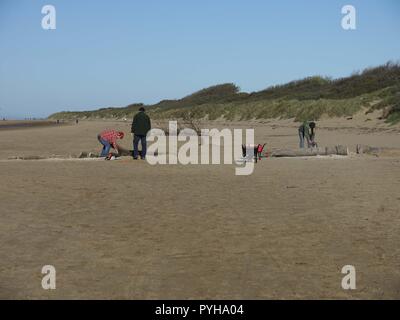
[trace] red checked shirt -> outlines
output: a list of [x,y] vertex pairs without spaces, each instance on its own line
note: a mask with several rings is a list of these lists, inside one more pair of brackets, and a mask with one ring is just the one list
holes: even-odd
[[100,135],[101,139],[108,141],[115,149],[116,143],[117,138],[118,140],[118,133],[114,130],[104,130]]

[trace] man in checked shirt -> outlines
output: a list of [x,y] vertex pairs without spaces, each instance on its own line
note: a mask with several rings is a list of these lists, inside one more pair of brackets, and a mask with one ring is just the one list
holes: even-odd
[[108,156],[111,147],[114,148],[118,155],[119,152],[117,142],[116,144],[117,139],[123,139],[124,137],[124,133],[122,132],[118,132],[114,130],[105,130],[98,135],[98,139],[99,141],[103,146],[100,157],[104,157]]

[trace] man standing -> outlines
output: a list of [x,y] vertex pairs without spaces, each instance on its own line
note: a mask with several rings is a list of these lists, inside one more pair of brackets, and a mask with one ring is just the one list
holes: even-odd
[[117,139],[123,139],[124,137],[124,133],[122,132],[118,132],[114,130],[105,130],[98,135],[98,139],[99,141],[103,146],[100,157],[104,157],[108,156],[111,147],[113,147],[118,154],[119,152],[118,147],[117,142],[116,144]]
[[141,106],[138,113],[134,116],[131,128],[131,131],[134,136],[133,141],[133,157],[135,160],[138,159],[138,146],[140,140],[142,149],[141,155],[141,159],[145,160],[147,148],[146,135],[150,131],[151,127],[151,122],[149,117],[146,113],[144,108]]

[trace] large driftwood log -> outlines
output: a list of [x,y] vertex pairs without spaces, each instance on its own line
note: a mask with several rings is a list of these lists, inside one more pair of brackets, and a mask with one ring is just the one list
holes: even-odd
[[357,154],[366,154],[377,155],[382,152],[382,148],[378,147],[373,147],[365,145],[361,145],[359,143],[356,148]]
[[316,156],[320,154],[319,150],[315,149],[279,149],[272,151],[270,156],[273,157],[299,157],[312,156]]
[[[120,146],[118,146],[119,150],[119,155],[122,156],[132,156],[133,152],[133,150],[128,150]],[[139,152],[140,154],[140,151]]]
[[393,156],[397,157],[400,156],[400,149],[398,148],[378,147],[373,147],[371,146],[358,144],[356,148],[357,152],[357,154],[364,155],[362,154],[377,156]]
[[[336,155],[340,155],[345,156],[349,155],[349,150],[347,146],[339,145],[338,145],[334,148],[336,148]],[[326,152],[326,155],[328,155],[328,152]]]
[[36,156],[15,156],[13,157],[9,157],[8,160],[41,160],[48,159],[48,157]]
[[349,153],[347,146],[338,145],[338,146],[322,148],[299,149],[279,149],[271,151],[271,157],[298,157],[315,156],[319,156],[340,155],[347,156]]
[[[128,150],[120,146],[119,147],[119,154],[118,154],[115,152],[110,152],[115,156],[132,156],[133,151],[132,150]],[[73,156],[71,157],[78,158],[98,158],[99,156],[99,154],[97,153],[89,152],[82,152],[77,156]],[[140,155],[140,150],[139,153]]]

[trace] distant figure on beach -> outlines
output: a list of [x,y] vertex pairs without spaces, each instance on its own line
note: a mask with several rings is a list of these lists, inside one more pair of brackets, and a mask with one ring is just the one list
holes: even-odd
[[79,119],[76,119],[75,122],[77,125],[79,123]]
[[114,130],[105,130],[98,135],[98,140],[103,146],[103,148],[101,152],[100,157],[107,157],[109,153],[111,147],[114,148],[117,154],[119,153],[119,148],[117,144],[117,139],[123,139],[124,137],[124,133],[122,132],[118,132]]
[[300,148],[304,148],[304,141],[306,138],[307,142],[307,146],[308,148],[316,146],[315,137],[315,130],[316,126],[315,122],[304,121],[300,126],[298,129],[299,139],[300,142],[299,145]]
[[146,135],[150,131],[151,127],[151,122],[149,117],[146,113],[144,108],[142,106],[134,117],[132,122],[131,131],[133,135],[133,159],[137,160],[139,154],[138,145],[140,140],[141,144],[142,150],[141,153],[141,159],[145,160],[147,150],[147,146]]

